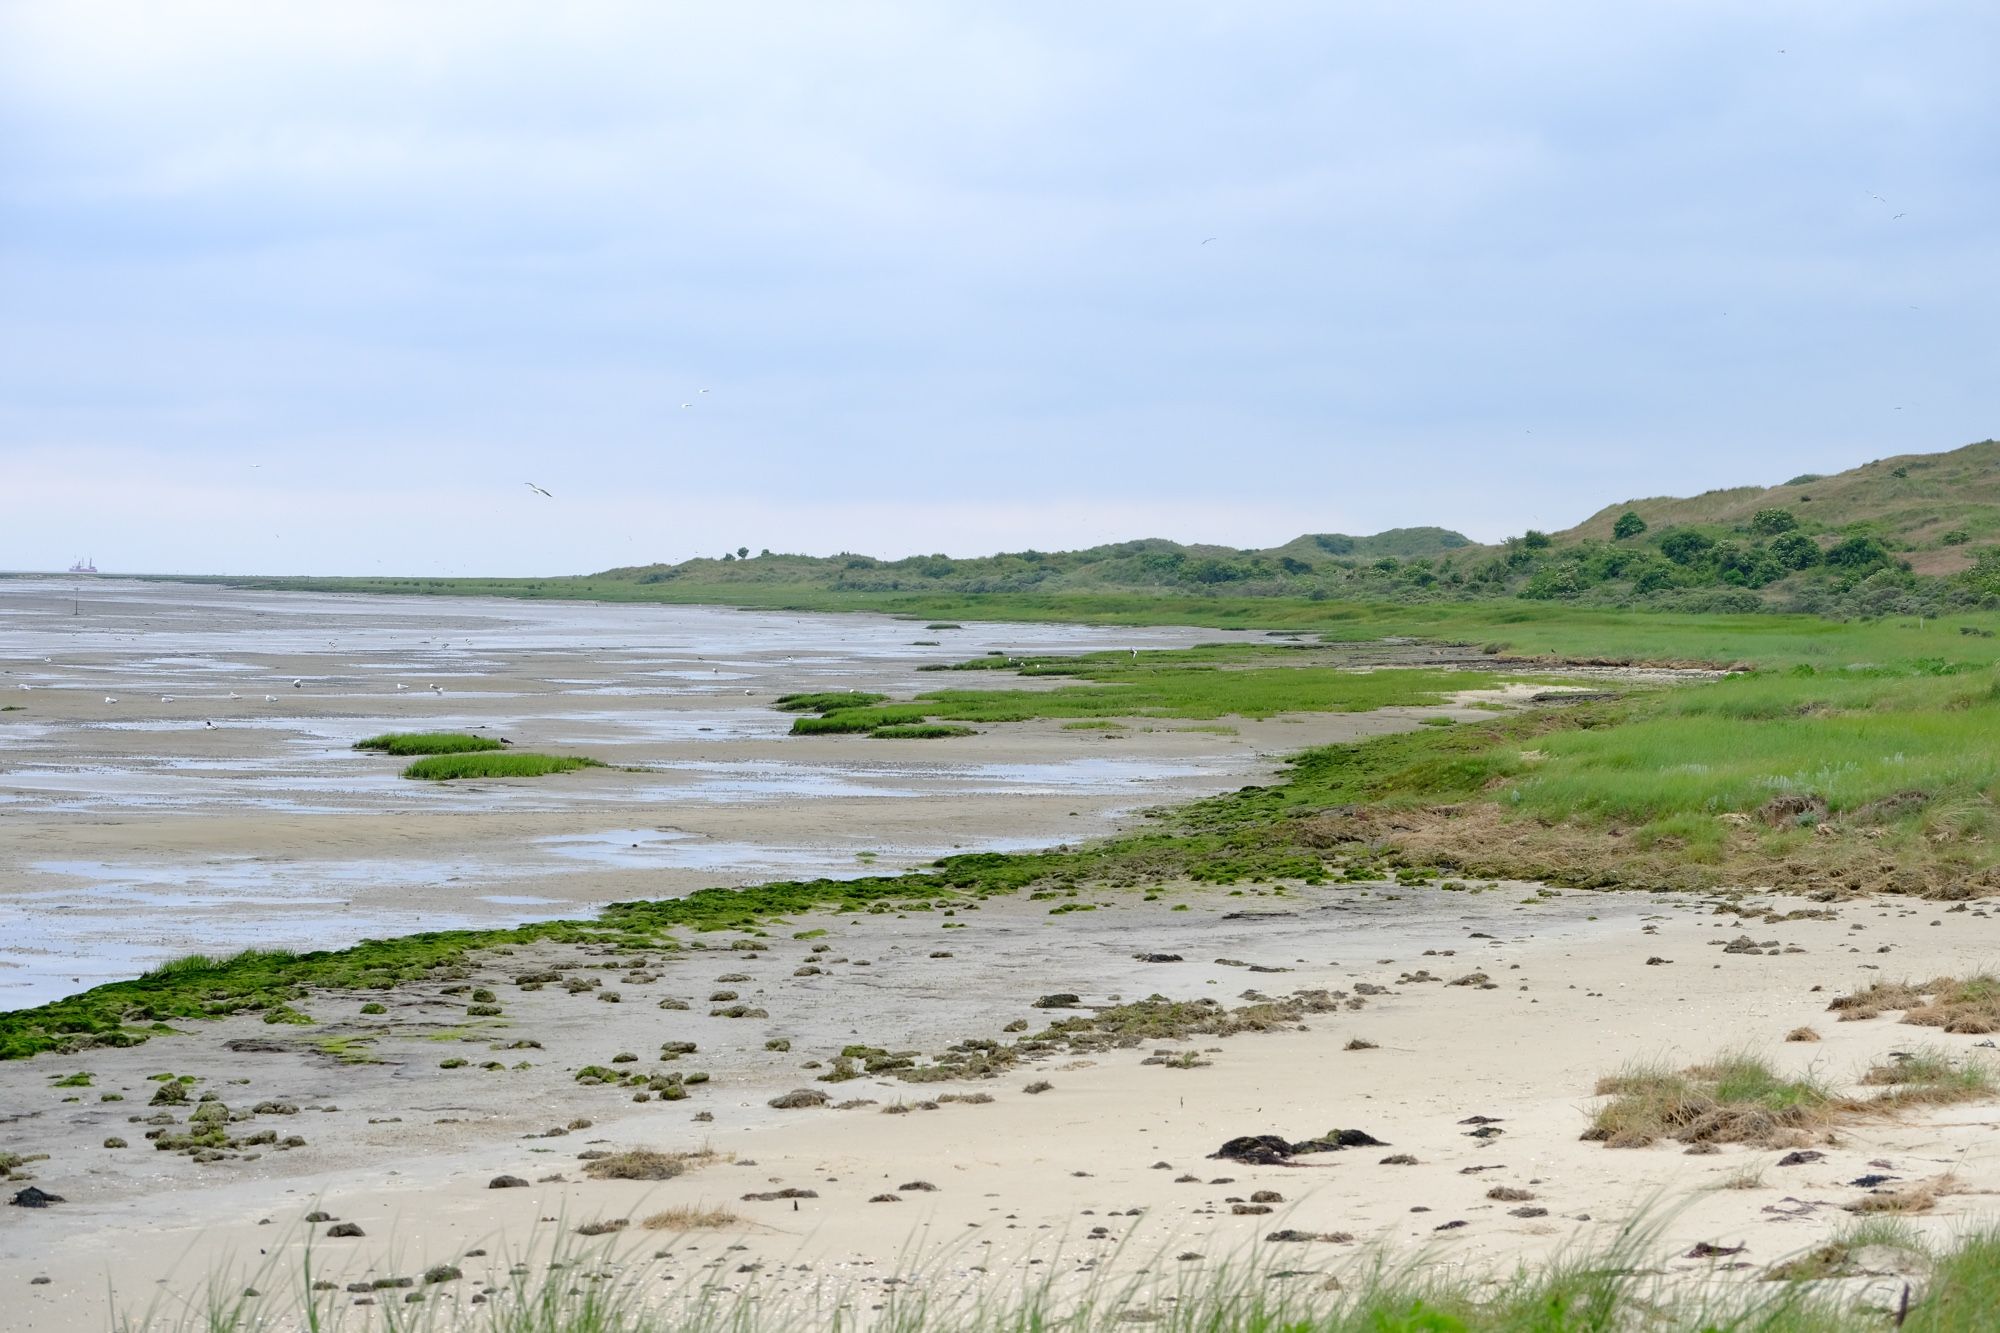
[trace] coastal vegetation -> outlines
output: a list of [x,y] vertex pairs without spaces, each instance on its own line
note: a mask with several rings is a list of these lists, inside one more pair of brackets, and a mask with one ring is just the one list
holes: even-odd
[[[967,1293],[960,1282],[904,1281],[874,1306],[867,1326],[889,1333],[1096,1333],[1140,1324],[1167,1333],[1586,1333],[1627,1328],[1737,1333],[1874,1333],[1893,1326],[1915,1333],[1978,1333],[1989,1328],[2000,1294],[2000,1233],[1979,1229],[1937,1246],[1897,1218],[1867,1217],[1763,1274],[1767,1281],[1726,1287],[1686,1276],[1670,1281],[1655,1264],[1659,1226],[1642,1218],[1601,1248],[1571,1251],[1540,1267],[1495,1273],[1370,1251],[1302,1271],[1275,1257],[1229,1263],[1152,1281],[1102,1276],[1072,1287],[1041,1279],[1003,1297]],[[577,1283],[575,1273],[644,1272],[637,1255],[565,1244],[538,1271],[521,1262],[483,1302],[465,1310],[454,1301],[408,1301],[390,1326],[418,1330],[448,1327],[495,1333],[751,1333],[782,1320],[793,1326],[847,1327],[840,1314],[803,1299],[796,1308],[770,1298],[752,1281],[642,1301],[640,1280]],[[290,1284],[273,1264],[243,1280],[213,1282],[208,1307],[164,1319],[128,1316],[119,1325],[136,1333],[245,1333],[278,1325],[342,1327],[333,1283],[315,1283],[311,1267]],[[1892,1253],[1923,1281],[1909,1286],[1896,1309],[1879,1308],[1822,1279],[1866,1275],[1870,1257]],[[643,1219],[644,1229],[677,1232],[742,1225],[728,1209],[682,1204]],[[447,1264],[424,1274],[425,1287],[458,1281],[461,1270]],[[623,1225],[591,1224],[582,1234],[616,1234]],[[1308,1234],[1279,1231],[1274,1242],[1312,1240]]]
[[1089,603],[1136,599],[1187,608],[1154,616],[1153,624],[1221,613],[1205,603],[1266,600],[1451,604],[1553,604],[1708,613],[1800,613],[1836,616],[1946,614],[2000,607],[2000,442],[1988,440],[1946,453],[1885,458],[1833,476],[1803,474],[1776,485],[1735,487],[1688,498],[1634,499],[1615,503],[1564,532],[1530,531],[1484,546],[1442,528],[1399,529],[1369,537],[1311,533],[1272,548],[1244,549],[1145,539],[1064,552],[1027,550],[974,558],[931,555],[886,560],[852,552],[820,557],[774,553],[618,568],[587,576],[505,580],[391,579],[230,580],[253,585],[437,595],[465,594],[705,603],[815,610],[890,609],[937,624],[1012,616],[1009,601],[1054,603],[1060,618],[1096,619]]
[[1683,1071],[1658,1062],[1640,1063],[1598,1081],[1596,1093],[1609,1099],[1597,1109],[1583,1137],[1613,1148],[1645,1147],[1666,1138],[1690,1145],[1733,1143],[1798,1148],[1823,1140],[1840,1123],[1920,1106],[1943,1105],[1990,1096],[1995,1086],[1993,1069],[1975,1059],[1960,1059],[1932,1047],[1903,1052],[1864,1071],[1854,1082],[1872,1093],[1842,1094],[1818,1073],[1787,1078],[1759,1056],[1735,1051]]
[[396,733],[391,732],[368,738],[355,743],[353,748],[399,756],[435,755],[495,751],[504,748],[506,743],[497,738],[445,732]]
[[[1359,672],[1339,666],[1327,653],[1303,646],[1216,645],[1186,650],[1030,657],[990,657],[924,669],[957,672],[1003,671],[1024,676],[1069,678],[1085,683],[1049,689],[952,689],[927,692],[906,703],[893,703],[876,694],[784,695],[777,707],[816,712],[794,721],[794,735],[847,733],[906,734],[915,725],[946,723],[1004,723],[1043,719],[1085,719],[1085,725],[1113,718],[1172,718],[1210,720],[1226,716],[1265,718],[1283,713],[1371,711],[1383,707],[1436,705],[1459,693],[1497,688],[1507,679],[1493,672],[1399,669]],[[962,728],[940,734],[970,734]]]
[[478,751],[471,753],[443,753],[420,759],[406,767],[401,775],[405,778],[430,781],[448,781],[477,778],[516,777],[535,777],[587,768],[604,767],[601,762],[587,757],[553,755],[523,752]]

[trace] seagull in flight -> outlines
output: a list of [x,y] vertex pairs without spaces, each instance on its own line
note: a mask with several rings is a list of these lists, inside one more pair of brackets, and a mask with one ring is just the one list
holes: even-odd
[[294,689],[302,688],[303,683],[302,678],[295,678],[291,683]]
[[1897,220],[1907,215],[1907,212],[1900,212],[1892,216],[1892,220]]
[[1211,243],[1219,238],[1216,237],[1207,237],[1199,244],[1204,245]]
[[524,482],[523,484],[536,493],[547,498],[553,498],[552,494],[547,490],[532,482]]
[[712,391],[710,389],[704,387],[699,390],[699,394],[708,394]]
[[694,405],[690,402],[684,402],[679,406],[683,409],[689,409]]

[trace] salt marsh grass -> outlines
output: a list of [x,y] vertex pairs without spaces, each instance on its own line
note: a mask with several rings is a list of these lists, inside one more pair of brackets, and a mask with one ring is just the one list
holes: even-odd
[[[777,702],[782,709],[817,713],[794,721],[794,735],[857,733],[883,735],[883,728],[1060,719],[1074,729],[1115,726],[1109,719],[1137,717],[1211,722],[1224,717],[1266,718],[1285,713],[1363,712],[1386,707],[1436,704],[1460,692],[1495,688],[1507,679],[1498,673],[1401,668],[1361,672],[1313,662],[1302,649],[1228,645],[1189,650],[1132,654],[1100,653],[1058,658],[980,658],[943,670],[984,673],[1007,671],[1027,676],[1068,678],[1081,682],[1052,689],[949,689],[924,693],[909,702],[891,703],[873,695],[787,695]],[[961,731],[927,731],[925,735],[971,734]]]
[[418,760],[404,769],[402,776],[410,779],[436,781],[508,777],[535,777],[587,768],[605,767],[600,761],[581,756],[564,756],[510,751],[436,755]]
[[356,743],[353,748],[401,756],[436,755],[495,751],[505,748],[505,742],[497,738],[445,732],[399,733],[392,732],[368,738]]

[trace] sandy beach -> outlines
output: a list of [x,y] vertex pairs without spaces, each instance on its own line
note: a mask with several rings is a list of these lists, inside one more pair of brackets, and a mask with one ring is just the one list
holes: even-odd
[[[360,994],[319,1003],[310,1041],[246,1016],[128,1049],[0,1065],[7,1149],[48,1153],[32,1169],[66,1205],[11,1217],[0,1237],[0,1269],[25,1329],[98,1329],[114,1310],[178,1315],[199,1306],[223,1268],[261,1291],[298,1293],[309,1247],[314,1276],[347,1287],[451,1264],[466,1274],[431,1297],[463,1304],[562,1251],[651,1303],[699,1292],[791,1310],[842,1305],[862,1314],[906,1284],[940,1299],[1003,1298],[1049,1273],[1061,1287],[1127,1280],[1140,1307],[1202,1265],[1252,1264],[1321,1282],[1386,1253],[1503,1275],[1515,1262],[1608,1241],[1639,1214],[1659,1222],[1645,1256],[1678,1281],[1764,1267],[1823,1241],[1870,1191],[1849,1182],[1874,1173],[1909,1182],[1951,1172],[1960,1191],[1918,1224],[1944,1234],[2000,1183],[1990,1105],[1857,1120],[1796,1167],[1760,1147],[1689,1156],[1676,1144],[1621,1150],[1582,1140],[1596,1078],[1640,1057],[1692,1063],[1740,1047],[1843,1084],[1895,1051],[1941,1041],[1963,1055],[1982,1042],[1875,1020],[1836,1024],[1829,998],[1878,978],[1974,968],[1992,957],[2000,927],[1982,908],[1941,919],[1937,905],[1802,902],[1561,893],[1502,883],[1451,894],[1359,885],[1272,893],[1191,891],[1051,918],[1044,904],[999,899],[972,913],[798,919],[751,951],[718,946],[636,961],[550,948],[493,959],[460,984],[399,990],[383,1016],[366,1016]],[[1276,1029],[1038,1056],[993,1078],[911,1083],[887,1076],[816,1082],[843,1046],[923,1053],[1153,994],[1234,1006],[1316,990],[1345,998]],[[209,1164],[143,1141],[158,1073],[191,1074],[254,1128],[306,1141]],[[1260,1167],[1209,1158],[1235,1135],[1305,1136],[1360,1129],[1382,1144]],[[578,1084],[578,1071],[632,1054],[640,1071],[699,1068],[712,1076],[681,1100],[636,1102],[625,1087]],[[584,1158],[630,1148],[717,1156],[665,1182],[586,1179]],[[713,1231],[646,1231],[642,1220],[681,1205],[725,1208],[734,1218]],[[834,1106],[777,1111],[768,1101],[798,1087],[825,1091]],[[493,990],[503,1016],[468,1022],[465,986]],[[523,990],[518,978],[554,971],[600,984]],[[1682,1257],[1700,1242],[1747,1249],[1723,1262]],[[738,994],[755,1016],[717,1017],[722,992]],[[1058,990],[1076,993],[1075,1011],[1035,1007]],[[665,1041],[697,1048],[663,1066],[654,1055]],[[587,1240],[576,1229],[625,1219],[630,1227]],[[1271,1242],[1283,1230],[1346,1240]],[[339,1221],[359,1225],[360,1238],[328,1238]],[[1802,1024],[1824,1041],[1782,1044]],[[89,1089],[53,1086],[84,1069]],[[1748,932],[1761,951],[1722,948]],[[1797,909],[1826,916],[1767,924]]]

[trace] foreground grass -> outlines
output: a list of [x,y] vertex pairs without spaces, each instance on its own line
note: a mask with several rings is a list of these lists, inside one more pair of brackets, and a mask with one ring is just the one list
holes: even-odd
[[[890,1333],[1091,1333],[1141,1325],[1168,1333],[1602,1333],[1625,1328],[1712,1333],[1863,1333],[1897,1326],[1923,1333],[1989,1331],[2000,1294],[2000,1233],[1973,1233],[1939,1254],[1894,1219],[1870,1219],[1768,1274],[1766,1282],[1664,1281],[1657,1276],[1658,1230],[1635,1225],[1608,1247],[1493,1278],[1372,1255],[1351,1262],[1331,1281],[1259,1259],[1151,1281],[1096,1276],[1072,1294],[1059,1292],[1055,1278],[1025,1279],[1018,1292],[967,1292],[957,1283],[916,1275],[887,1293],[823,1290],[809,1297],[766,1292],[755,1283],[675,1288],[649,1284],[655,1299],[641,1300],[642,1283],[576,1282],[575,1271],[616,1270],[621,1258],[562,1246],[541,1277],[524,1264],[480,1306],[465,1303],[457,1267],[433,1268],[411,1300],[357,1311],[335,1292],[288,1298],[242,1296],[243,1282],[217,1278],[206,1308],[165,1317],[134,1316],[118,1324],[121,1333],[250,1333],[282,1327],[474,1330],[478,1333],[743,1333],[771,1329],[872,1329]],[[1858,1259],[1888,1249],[1929,1271],[1928,1282],[1890,1297],[1891,1309],[1819,1280],[1861,1272]],[[680,1231],[737,1224],[726,1211],[682,1208],[647,1219],[646,1226]],[[274,1288],[278,1274],[252,1274],[257,1287]]]
[[587,768],[605,767],[600,761],[585,757],[516,752],[442,753],[418,760],[405,768],[401,776],[409,779],[439,781],[502,777],[535,777]]
[[436,755],[495,751],[505,748],[505,742],[496,738],[446,732],[397,733],[391,732],[355,742],[354,749],[372,751],[398,756]]

